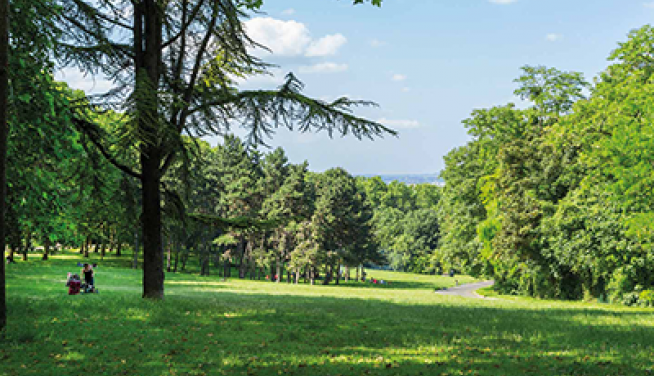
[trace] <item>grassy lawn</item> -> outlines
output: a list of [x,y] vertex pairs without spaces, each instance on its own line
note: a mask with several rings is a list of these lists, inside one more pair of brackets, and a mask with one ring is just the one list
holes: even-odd
[[[454,285],[453,278],[370,271],[370,277],[392,281],[390,285],[375,285],[352,282],[341,286],[314,286],[231,279],[223,283],[218,277],[202,277],[186,274],[167,274],[165,302],[155,303],[140,299],[141,272],[128,269],[129,255],[123,261],[107,258],[96,271],[100,295],[68,296],[64,284],[67,271],[78,272],[78,254],[55,255],[48,263],[37,260],[8,266],[8,288],[10,311],[8,337],[0,341],[0,375],[440,375],[654,375],[654,311],[607,305],[515,299],[481,300],[436,295],[433,289]],[[457,277],[460,283],[471,282],[471,278]]]

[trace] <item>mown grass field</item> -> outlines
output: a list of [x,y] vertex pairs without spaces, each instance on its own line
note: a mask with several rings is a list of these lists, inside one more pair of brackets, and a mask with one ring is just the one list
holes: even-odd
[[[370,271],[368,276],[392,281],[390,286],[382,286],[352,282],[341,287],[277,284],[268,282],[231,279],[224,282],[217,277],[202,277],[186,274],[167,274],[165,302],[151,302],[140,299],[141,272],[128,269],[129,255],[123,261],[107,258],[96,271],[100,295],[68,296],[64,286],[66,271],[77,272],[78,254],[55,255],[48,263],[38,260],[8,266],[8,286],[10,317],[7,338],[0,340],[0,375],[440,375],[654,375],[654,311],[606,305],[505,298],[494,300],[451,297],[434,294],[434,288],[452,286],[453,278]],[[461,282],[471,282],[470,278],[456,277]]]

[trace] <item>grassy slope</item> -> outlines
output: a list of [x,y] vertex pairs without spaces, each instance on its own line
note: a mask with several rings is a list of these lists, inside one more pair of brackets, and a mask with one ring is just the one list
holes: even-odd
[[[647,375],[654,366],[654,311],[614,306],[528,300],[472,300],[433,294],[433,288],[452,285],[451,278],[371,271],[369,276],[391,280],[390,286],[351,283],[342,287],[275,284],[266,282],[233,280],[222,282],[216,277],[201,278],[193,275],[167,275],[165,302],[156,303],[140,300],[140,272],[121,267],[119,261],[108,259],[96,270],[100,295],[67,296],[64,284],[66,272],[76,270],[77,255],[65,255],[47,262],[35,261],[8,266],[10,318],[8,339],[0,340],[0,376],[15,375],[374,375]],[[471,279],[458,278],[461,283]]]

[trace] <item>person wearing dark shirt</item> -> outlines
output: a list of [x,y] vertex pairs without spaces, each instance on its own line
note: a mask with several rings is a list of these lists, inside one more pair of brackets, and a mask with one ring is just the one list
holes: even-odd
[[87,286],[92,288],[94,285],[94,271],[91,265],[85,263],[82,270],[82,273],[84,277],[85,282]]

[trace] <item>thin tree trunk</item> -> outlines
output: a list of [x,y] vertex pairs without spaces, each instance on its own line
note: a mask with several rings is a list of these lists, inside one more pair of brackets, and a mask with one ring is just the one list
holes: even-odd
[[171,255],[172,249],[171,251],[172,245],[169,239],[167,246],[167,251],[166,270],[167,272],[171,272],[171,259],[172,253]]
[[2,336],[7,322],[6,289],[5,274],[5,255],[6,233],[5,213],[7,188],[6,175],[7,141],[8,127],[8,112],[9,76],[8,66],[9,44],[8,32],[9,26],[9,7],[8,0],[0,0],[0,249],[2,252],[2,260],[0,260],[0,336]]
[[31,248],[32,242],[32,234],[30,230],[29,232],[28,230],[24,248],[23,249],[22,259],[23,261],[27,261],[28,259],[28,253]]
[[279,283],[281,279],[281,261],[279,257],[276,260],[276,266],[275,273],[275,277],[277,277],[275,281],[277,283]]
[[175,252],[175,257],[173,271],[175,273],[177,273],[178,269],[179,260],[182,247],[182,245],[181,241],[176,243]]
[[122,255],[121,250],[122,252],[122,245],[123,247],[122,241],[118,241],[117,245],[116,250],[115,256],[117,257],[121,257]]
[[299,283],[300,277],[300,269],[298,268],[296,268],[295,273],[296,271],[296,275],[294,283],[297,284]]
[[[106,253],[106,241],[103,241],[101,247],[100,251],[101,255],[101,258],[103,261]],[[97,251],[97,245],[96,247],[96,253]]]
[[246,242],[243,238],[239,242],[237,250],[237,252],[239,247],[240,249],[240,253],[239,272],[239,276],[240,280],[245,278],[246,265],[244,265],[246,258],[245,259],[247,249]]
[[51,245],[51,242],[49,238],[47,236],[46,239],[44,241],[44,253],[42,259],[42,260],[47,261],[49,257]]
[[350,269],[348,265],[346,265],[345,268],[345,282],[349,282],[350,278]]
[[229,257],[225,257],[224,264],[224,270],[223,274],[224,278],[226,278],[230,277],[230,273],[231,263]]
[[138,269],[138,257],[140,248],[139,235],[139,231],[135,229],[134,236],[133,257],[132,269]]
[[115,245],[115,239],[114,232],[115,231],[111,230],[110,231],[109,247],[107,251],[108,253],[112,253],[114,249]]
[[187,252],[185,253],[183,259],[182,257],[182,262],[181,271],[184,272],[186,267],[187,262],[190,255],[190,250],[187,249]]

